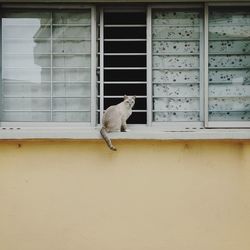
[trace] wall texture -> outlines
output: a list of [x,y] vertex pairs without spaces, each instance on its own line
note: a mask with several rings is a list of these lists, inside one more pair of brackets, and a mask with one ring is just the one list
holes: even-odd
[[32,141],[0,142],[0,249],[7,250],[148,250],[248,250],[250,245],[250,141],[189,141],[185,142],[153,141],[113,141],[120,151],[114,153],[108,150],[102,141]]

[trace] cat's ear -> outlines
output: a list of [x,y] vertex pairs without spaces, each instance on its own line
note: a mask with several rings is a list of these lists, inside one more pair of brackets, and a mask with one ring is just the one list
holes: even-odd
[[124,100],[128,99],[128,96],[126,95],[124,95]]
[[135,100],[136,98],[136,96],[131,97]]

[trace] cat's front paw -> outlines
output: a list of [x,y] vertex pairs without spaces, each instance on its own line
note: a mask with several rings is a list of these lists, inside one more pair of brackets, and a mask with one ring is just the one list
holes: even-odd
[[125,129],[125,133],[126,132],[132,131],[129,129]]

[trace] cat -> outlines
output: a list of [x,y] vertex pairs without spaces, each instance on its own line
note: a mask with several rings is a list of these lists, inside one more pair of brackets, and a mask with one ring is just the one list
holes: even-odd
[[127,132],[128,128],[126,123],[127,119],[131,116],[132,112],[132,109],[135,103],[136,96],[130,96],[124,95],[124,100],[120,103],[116,105],[111,106],[104,112],[102,120],[102,127],[100,131],[101,134],[107,145],[111,150],[116,151],[117,149],[113,146],[111,141],[107,133],[114,132]]

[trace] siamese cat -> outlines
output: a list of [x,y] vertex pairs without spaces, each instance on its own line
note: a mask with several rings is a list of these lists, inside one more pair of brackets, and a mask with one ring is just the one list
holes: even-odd
[[114,132],[118,132],[122,131],[123,132],[127,132],[128,130],[126,122],[129,117],[130,117],[132,113],[132,109],[135,103],[135,96],[131,97],[124,95],[124,100],[120,103],[116,105],[111,106],[104,112],[102,120],[102,127],[100,131],[101,134],[106,143],[111,150],[116,151],[117,149],[113,146],[111,141],[107,133]]

